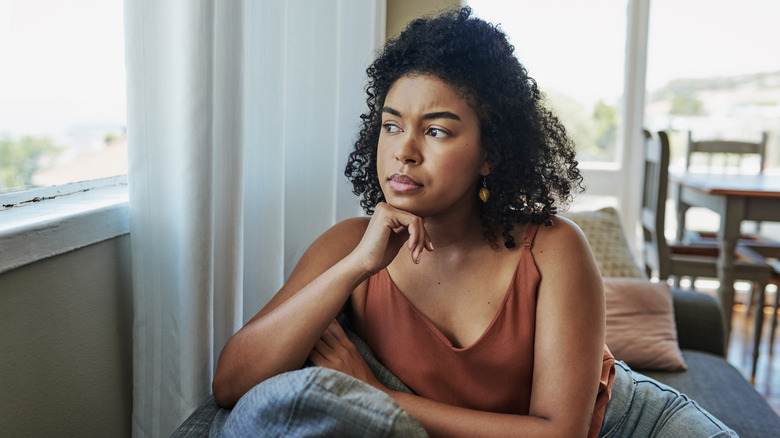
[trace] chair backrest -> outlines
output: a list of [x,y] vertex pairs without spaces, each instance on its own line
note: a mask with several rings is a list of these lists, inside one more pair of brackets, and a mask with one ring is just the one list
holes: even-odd
[[657,136],[653,136],[649,131],[645,130],[644,165],[643,189],[640,216],[643,238],[643,257],[646,271],[648,278],[652,277],[653,270],[657,273],[659,279],[666,279],[669,275],[670,251],[664,233],[668,180],[668,171],[670,156],[670,149],[668,135],[663,131],[659,131]]
[[[688,131],[688,143],[685,161],[686,170],[696,171],[700,169],[707,171],[716,171],[720,173],[762,173],[765,165],[767,132],[762,133],[761,141],[755,142],[724,140],[693,140],[691,131]],[[758,170],[753,166],[752,171],[747,171],[746,167],[751,161],[758,164]]]

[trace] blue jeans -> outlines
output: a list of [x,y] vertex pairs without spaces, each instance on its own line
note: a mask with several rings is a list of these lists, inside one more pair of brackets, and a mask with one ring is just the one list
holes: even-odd
[[334,370],[317,367],[309,367],[301,370],[280,374],[256,386],[242,397],[233,409],[221,430],[220,437],[352,437],[356,438],[371,437],[427,437],[421,425],[407,413],[387,394],[357,379]]
[[633,371],[625,364],[618,361],[610,400],[607,405],[600,435],[604,438],[633,437],[651,437],[666,438],[689,437],[737,437],[738,435],[702,408],[697,403],[678,391],[655,380]]

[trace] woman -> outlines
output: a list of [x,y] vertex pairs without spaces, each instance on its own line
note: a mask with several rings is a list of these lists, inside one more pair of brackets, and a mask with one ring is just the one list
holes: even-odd
[[[368,70],[368,111],[346,171],[371,218],[354,218],[335,225],[312,244],[278,294],[229,341],[220,355],[213,386],[218,404],[231,407],[247,392],[264,389],[266,379],[299,369],[307,362],[344,373],[370,386],[366,393],[387,394],[388,410],[396,403],[421,424],[429,435],[562,437],[664,433],[672,434],[680,424],[713,436],[728,436],[728,429],[677,392],[651,383],[652,389],[634,390],[643,378],[615,362],[604,344],[605,308],[601,278],[584,235],[573,223],[555,216],[557,204],[566,204],[582,179],[576,165],[573,147],[561,123],[545,106],[536,84],[513,55],[513,48],[499,29],[472,16],[469,8],[413,23],[396,39],[390,42]],[[380,361],[415,392],[410,394],[389,389],[379,382],[335,320],[346,312],[355,331],[366,341]]]

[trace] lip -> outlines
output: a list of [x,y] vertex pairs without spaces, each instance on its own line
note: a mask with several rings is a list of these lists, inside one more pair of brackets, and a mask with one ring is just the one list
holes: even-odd
[[388,183],[389,187],[395,192],[402,193],[409,193],[418,190],[424,186],[417,182],[409,176],[396,173],[389,178]]

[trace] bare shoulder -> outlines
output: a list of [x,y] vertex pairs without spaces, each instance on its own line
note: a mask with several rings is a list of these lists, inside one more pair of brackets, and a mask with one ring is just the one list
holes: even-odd
[[576,224],[568,219],[560,217],[554,217],[552,226],[541,226],[537,234],[533,247],[534,258],[545,285],[559,287],[569,283],[581,283],[585,281],[595,281],[601,277],[588,242],[584,234]]
[[557,253],[564,252],[577,254],[590,253],[590,248],[583,232],[574,222],[566,218],[559,216],[552,218],[552,225],[548,226],[541,226],[537,232],[534,244],[535,252],[540,255],[545,253]]

